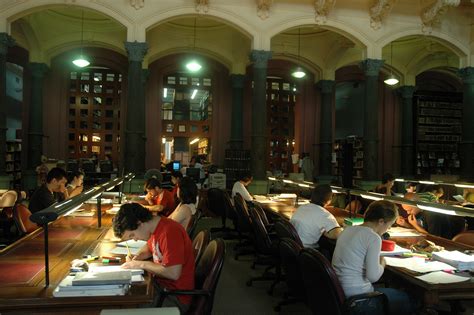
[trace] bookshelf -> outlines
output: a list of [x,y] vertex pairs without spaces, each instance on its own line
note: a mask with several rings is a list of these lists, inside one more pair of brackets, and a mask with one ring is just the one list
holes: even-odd
[[459,174],[460,170],[460,163],[458,147],[462,134],[462,127],[461,123],[462,115],[462,94],[458,93],[428,94],[424,94],[420,92],[415,98],[416,104],[416,146],[417,150],[416,155],[416,171],[418,176],[429,176],[433,174],[454,175]]
[[[363,144],[363,138],[356,136],[349,136],[344,139],[339,139],[335,140],[334,144],[334,148],[335,160],[333,158],[333,174],[339,177],[344,177],[344,169],[352,169],[352,179],[362,179],[364,174],[363,173],[363,163],[364,159]],[[344,162],[345,159],[352,159],[352,163],[351,167],[347,167]]]
[[12,176],[12,180],[11,185],[13,188],[20,183],[21,179],[21,154],[22,146],[21,139],[17,139],[15,140],[10,140],[6,141],[6,153],[5,157],[6,173]]
[[225,152],[225,159],[224,172],[226,175],[226,184],[227,188],[231,189],[235,181],[239,180],[241,175],[244,173],[250,173],[250,151],[248,150],[227,149]]

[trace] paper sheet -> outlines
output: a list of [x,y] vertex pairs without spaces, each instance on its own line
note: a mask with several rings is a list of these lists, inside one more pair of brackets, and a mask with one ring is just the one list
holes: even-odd
[[428,274],[416,277],[417,278],[426,282],[434,284],[440,284],[455,283],[462,282],[470,280],[470,277],[465,277],[459,276],[445,272],[441,271],[435,271],[437,272],[432,272]]
[[421,234],[415,230],[402,227],[391,227],[387,232],[389,233],[391,237],[407,237],[420,236]]
[[[128,251],[126,247],[122,247],[118,246],[119,247],[115,247],[112,251],[111,249],[110,253],[113,254],[128,255]],[[133,255],[137,255],[138,252],[140,248],[130,248],[130,253]]]
[[142,240],[134,241],[136,240],[129,240],[127,241],[123,241],[115,245],[119,246],[124,247],[128,246],[126,245],[127,243],[131,250],[131,248],[141,248],[147,244],[147,242]]
[[136,275],[140,275],[144,274],[144,270],[142,269],[124,269],[119,265],[95,265],[91,264],[89,267],[89,272],[99,273],[106,272],[113,272],[125,270],[130,270],[132,274],[132,276]]
[[442,262],[434,261],[427,261],[423,258],[418,257],[404,258],[385,257],[385,262],[386,260],[387,265],[397,267],[402,267],[415,272],[422,273],[445,270],[456,270],[451,266]]

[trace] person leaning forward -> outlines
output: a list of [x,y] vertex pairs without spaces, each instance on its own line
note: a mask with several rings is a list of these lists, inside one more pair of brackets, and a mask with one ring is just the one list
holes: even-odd
[[[125,240],[142,240],[147,241],[146,245],[138,251],[137,255],[131,258],[127,256],[127,262],[121,266],[127,269],[143,269],[155,276],[155,282],[159,287],[174,290],[194,290],[194,254],[191,240],[182,226],[178,223],[165,217],[153,216],[151,212],[138,203],[129,203],[121,206],[113,221],[113,228],[115,236]],[[162,306],[174,306],[179,308],[182,313],[186,313],[191,302],[191,296],[167,296]],[[155,298],[155,305],[159,300],[159,289]]]
[[65,171],[61,168],[55,167],[50,170],[47,175],[46,179],[46,183],[39,187],[33,194],[30,199],[29,204],[29,210],[33,213],[37,212],[46,208],[52,205],[57,202],[60,202],[70,197],[66,188],[67,179],[67,175]]

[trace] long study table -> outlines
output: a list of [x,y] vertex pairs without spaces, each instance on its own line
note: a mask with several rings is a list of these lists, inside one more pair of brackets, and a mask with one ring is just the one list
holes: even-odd
[[[400,267],[386,266],[384,274],[384,280],[392,286],[394,285],[404,287],[411,292],[416,295],[419,300],[423,302],[425,306],[429,308],[437,304],[441,301],[447,301],[470,300],[474,299],[474,278],[467,272],[459,273],[459,275],[471,277],[468,281],[449,284],[431,284],[416,278],[419,274]],[[457,250],[461,251],[470,250],[474,250],[474,247],[432,235],[431,234],[407,237],[391,237],[390,239],[394,241],[401,246],[407,248],[421,240],[425,239],[433,242],[437,245],[443,246],[447,250]],[[291,199],[273,200],[259,196],[256,202],[260,203],[264,209],[285,219],[290,219],[296,209],[295,200]],[[345,218],[350,216],[349,212],[343,209],[329,207],[327,210],[333,214],[341,226]],[[307,200],[301,200],[299,204],[309,203]]]
[[45,287],[44,264],[44,246],[43,229],[40,228],[6,248],[0,252],[0,314],[44,314],[65,313],[69,315],[76,314],[99,314],[102,308],[133,308],[145,304],[150,304],[153,300],[153,287],[151,277],[145,274],[145,282],[132,285],[128,293],[123,296],[64,297],[53,297],[52,292],[59,283],[69,272],[71,260],[81,258],[87,254],[100,256],[105,255],[110,256],[110,250],[115,247],[111,225],[113,216],[105,213],[107,206],[103,206],[102,228],[97,228],[97,214],[93,217],[65,216],[50,224],[49,229],[50,287]]

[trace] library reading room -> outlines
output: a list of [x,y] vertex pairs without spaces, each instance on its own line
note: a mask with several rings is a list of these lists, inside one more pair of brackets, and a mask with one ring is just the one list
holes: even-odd
[[267,314],[474,315],[474,0],[0,0],[0,314],[135,315],[192,315]]

